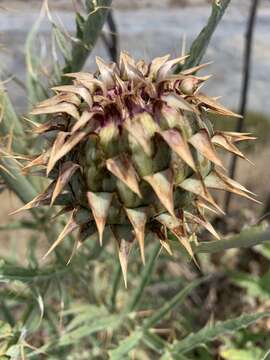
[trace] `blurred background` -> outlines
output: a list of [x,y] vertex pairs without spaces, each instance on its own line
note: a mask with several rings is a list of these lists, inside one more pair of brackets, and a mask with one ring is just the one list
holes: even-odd
[[[9,309],[2,317],[1,310],[10,306],[13,317],[24,325],[29,320],[32,310],[27,308],[21,321],[21,310],[32,301],[38,309],[37,332],[30,340],[37,348],[56,336],[60,338],[72,316],[62,323],[63,310],[75,304],[94,304],[94,312],[99,316],[111,298],[114,305],[110,311],[115,315],[116,308],[121,311],[133,290],[139,288],[138,284],[142,281],[142,307],[135,310],[139,312],[148,309],[148,314],[165,304],[186,285],[206,274],[213,274],[213,279],[189,298],[183,312],[178,307],[162,320],[159,336],[171,344],[173,339],[185,336],[202,328],[213,320],[223,320],[249,312],[270,311],[270,248],[269,243],[252,248],[237,248],[215,253],[199,254],[200,269],[180,252],[172,257],[163,254],[159,257],[155,270],[153,265],[146,281],[140,279],[144,268],[134,258],[131,265],[130,290],[124,289],[119,267],[111,253],[92,244],[82,247],[69,267],[55,262],[52,266],[61,265],[64,276],[52,275],[57,284],[51,292],[44,290],[44,303],[42,299],[44,287],[43,270],[56,254],[51,255],[45,264],[39,260],[48,248],[48,234],[28,230],[23,227],[11,229],[14,221],[32,219],[27,212],[11,216],[8,214],[22,206],[16,196],[0,185],[0,270],[6,259],[24,274],[33,269],[33,277],[22,286],[20,274],[0,286],[0,319],[9,317]],[[221,236],[237,234],[244,228],[252,229],[253,225],[269,225],[270,213],[270,86],[270,0],[259,0],[253,30],[253,41],[251,49],[250,78],[243,127],[243,132],[251,132],[258,140],[239,145],[251,163],[238,159],[234,178],[255,193],[262,204],[252,203],[245,199],[232,196],[228,214],[224,219],[213,216],[212,221]],[[50,84],[48,70],[53,63],[52,40],[52,19],[70,40],[75,32],[75,11],[82,12],[84,0],[48,0],[49,11],[41,13],[42,0],[0,0],[0,64],[1,78],[18,114],[27,117],[32,105],[26,95],[27,70],[31,75],[31,66],[26,63],[29,55],[38,55],[42,60],[39,69],[45,85]],[[206,24],[210,14],[212,0],[113,0],[113,24],[116,28],[118,49],[127,51],[135,58],[149,61],[154,57],[169,53],[174,57],[189,51],[192,42]],[[213,74],[202,91],[212,96],[221,98],[221,102],[235,112],[240,112],[243,93],[246,35],[251,6],[256,0],[232,0],[212,38],[202,62],[213,62],[199,74]],[[270,346],[270,321],[264,319],[249,330],[245,329],[215,342],[208,352],[205,347],[193,352],[190,359],[207,360],[260,360]],[[106,330],[95,338],[86,338],[86,355],[81,357],[81,342],[72,349],[76,356],[68,357],[70,349],[66,348],[66,354],[59,351],[55,358],[53,349],[51,359],[107,359],[105,352],[95,357],[90,357],[106,343],[110,349],[112,332]],[[112,34],[107,22],[103,33],[87,61],[84,70],[95,71],[95,55],[110,60],[110,52],[105,40]],[[233,118],[213,117],[215,128],[234,132],[238,122]],[[67,242],[59,247],[65,256],[71,252],[72,244]],[[38,37],[30,41],[29,34],[38,20]],[[224,194],[214,194],[223,209],[225,204]],[[138,355],[140,360],[156,359],[151,352],[146,352],[146,356]],[[209,241],[209,235],[202,231],[202,241]],[[230,165],[231,157],[222,158],[226,165]],[[121,341],[128,332],[120,333]],[[145,315],[138,315],[138,323]],[[236,349],[233,356],[229,349]],[[45,321],[40,327],[43,314]],[[116,287],[109,288],[113,281]],[[97,250],[99,258],[94,257]],[[26,53],[31,48],[32,53]]]

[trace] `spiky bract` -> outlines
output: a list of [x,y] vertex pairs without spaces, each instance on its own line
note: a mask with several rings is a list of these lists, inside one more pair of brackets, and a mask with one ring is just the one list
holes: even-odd
[[145,235],[150,232],[154,233],[166,249],[171,252],[168,232],[173,233],[192,256],[190,237],[195,235],[198,226],[203,226],[218,238],[217,234],[202,213],[205,207],[221,211],[208,190],[213,188],[230,191],[249,198],[249,193],[244,187],[224,175],[222,163],[216,151],[217,146],[244,158],[234,143],[251,138],[249,134],[214,131],[207,116],[208,112],[231,116],[238,116],[220,105],[215,98],[209,98],[199,90],[208,77],[199,77],[194,75],[204,64],[173,75],[172,68],[185,58],[170,60],[168,55],[154,59],[149,65],[142,61],[136,62],[126,53],[121,53],[119,65],[107,64],[97,57],[98,71],[94,74],[80,72],[65,75],[73,79],[73,84],[54,87],[56,95],[38,105],[31,114],[50,114],[50,121],[37,127],[37,132],[48,139],[49,147],[25,167],[25,171],[39,165],[44,175],[53,180],[47,190],[23,208],[49,204],[63,205],[62,212],[72,211],[70,220],[49,252],[70,232],[79,227],[78,245],[89,235],[97,231],[101,244],[105,228],[109,228],[117,243],[122,269],[126,273],[127,257],[134,239],[139,243],[143,263]]

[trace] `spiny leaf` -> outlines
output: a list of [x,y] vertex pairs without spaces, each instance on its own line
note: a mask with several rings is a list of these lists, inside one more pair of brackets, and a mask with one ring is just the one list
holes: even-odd
[[185,70],[198,65],[201,61],[210,41],[212,36],[224,13],[226,9],[230,2],[230,0],[213,0],[212,5],[212,11],[207,23],[195,40],[193,42],[191,47],[189,51],[190,56],[184,64],[183,66],[178,66],[176,70],[177,73],[181,71],[181,70]]
[[84,130],[85,131],[80,131],[73,133],[66,141],[66,139],[69,134],[70,133],[63,132],[59,132],[55,141],[53,145],[47,167],[47,174],[49,174],[54,167],[57,161],[61,159],[64,156],[74,147],[87,135],[88,131]]
[[210,203],[213,207],[219,211],[219,212],[224,213],[220,207],[216,204],[212,196],[207,189],[202,180],[191,177],[192,178],[188,178],[178,185],[180,187],[187,191],[195,194],[201,197],[206,201]]
[[[234,332],[239,329],[244,328],[254,323],[263,318],[270,316],[270,312],[260,312],[262,313],[249,314],[245,314],[239,317],[221,322],[216,322],[218,323],[212,325],[208,325],[196,333],[188,335],[187,337],[180,341],[177,341],[173,344],[170,347],[169,353],[174,354],[185,353],[192,350],[198,346],[206,343],[213,340],[222,335]],[[168,359],[168,355],[162,357],[162,360]]]
[[79,40],[73,43],[72,52],[72,59],[70,62],[66,62],[66,66],[63,73],[68,72],[75,72],[80,70],[83,66],[87,58],[93,49],[102,29],[104,23],[105,23],[109,9],[111,5],[112,0],[87,0],[86,3],[88,13],[84,22],[80,22],[80,26],[77,30],[77,39]]
[[228,191],[247,198],[255,202],[260,204],[261,203],[257,200],[248,195],[248,193],[249,193],[253,194],[243,186],[234,180],[229,178],[224,174],[216,170],[214,170],[205,178],[204,182],[205,184],[208,188],[212,188],[220,190]]
[[167,103],[168,105],[169,106],[175,109],[179,109],[192,112],[196,112],[196,109],[188,102],[181,96],[174,93],[168,93],[170,94],[161,96],[161,99]]
[[33,109],[30,114],[33,115],[53,114],[58,113],[62,113],[60,112],[66,113],[78,120],[80,117],[80,115],[75,105],[74,105],[70,103],[61,102],[56,105],[44,106],[40,106]]
[[221,133],[217,133],[219,134],[215,134],[211,139],[211,142],[216,145],[244,159],[248,160],[238,148],[234,145],[232,141],[228,141],[230,140],[223,134]]

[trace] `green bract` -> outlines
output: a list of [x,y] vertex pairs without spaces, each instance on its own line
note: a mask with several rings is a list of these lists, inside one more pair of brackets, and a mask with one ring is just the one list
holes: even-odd
[[45,205],[63,205],[62,212],[71,211],[70,220],[48,252],[52,251],[67,234],[78,228],[79,232],[77,248],[87,236],[97,232],[101,245],[105,228],[109,229],[116,241],[123,272],[126,278],[128,254],[135,239],[139,243],[143,263],[145,261],[144,244],[146,233],[154,233],[166,250],[171,253],[168,232],[172,233],[193,257],[190,241],[196,234],[198,226],[203,226],[218,239],[218,235],[204,216],[204,209],[209,208],[215,211],[221,211],[208,190],[213,188],[232,192],[249,198],[249,191],[225,175],[223,165],[216,151],[217,146],[244,158],[234,143],[251,138],[249,134],[214,131],[207,116],[208,112],[231,116],[238,116],[220,105],[215,98],[206,97],[200,90],[203,84],[209,78],[193,75],[205,65],[185,70],[176,75],[172,72],[173,67],[183,61],[185,57],[169,60],[169,55],[154,59],[149,65],[142,61],[136,62],[126,53],[121,53],[119,64],[107,64],[97,57],[98,70],[94,75],[89,73],[71,73],[65,75],[73,79],[73,84],[54,87],[56,95],[38,105],[33,111],[34,115],[50,114],[50,121],[37,127],[37,133],[48,139],[48,149],[24,167],[26,172],[38,165],[43,175],[52,179],[50,186],[43,193],[26,205],[24,209]]

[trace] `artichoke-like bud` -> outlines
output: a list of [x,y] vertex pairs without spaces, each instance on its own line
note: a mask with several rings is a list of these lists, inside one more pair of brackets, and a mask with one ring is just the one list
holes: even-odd
[[105,230],[115,238],[121,265],[126,280],[128,254],[133,243],[138,243],[143,263],[145,262],[144,245],[146,234],[153,233],[167,251],[172,252],[167,233],[172,233],[193,257],[190,239],[194,239],[198,226],[203,226],[218,239],[218,234],[204,216],[204,208],[221,211],[211,195],[209,189],[225,190],[250,198],[250,192],[224,173],[224,167],[216,149],[222,148],[243,158],[245,157],[235,145],[238,141],[251,139],[250,134],[214,131],[207,112],[230,116],[239,116],[218,103],[216,99],[204,95],[200,90],[203,84],[209,77],[201,77],[194,75],[203,65],[186,70],[176,75],[171,69],[184,58],[170,60],[168,55],[154,59],[149,65],[142,61],[137,62],[126,53],[121,53],[119,64],[107,64],[100,58],[96,59],[98,70],[95,74],[79,72],[65,75],[73,79],[73,84],[54,87],[56,95],[36,106],[31,114],[38,115],[50,114],[50,120],[36,128],[37,133],[48,138],[48,148],[25,167],[25,172],[38,165],[40,173],[53,180],[48,188],[23,208],[26,209],[43,205],[62,205],[61,213],[71,211],[70,220],[48,252],[49,253],[72,231],[79,228],[79,235],[75,248],[79,247],[86,237],[96,232],[101,245]]

